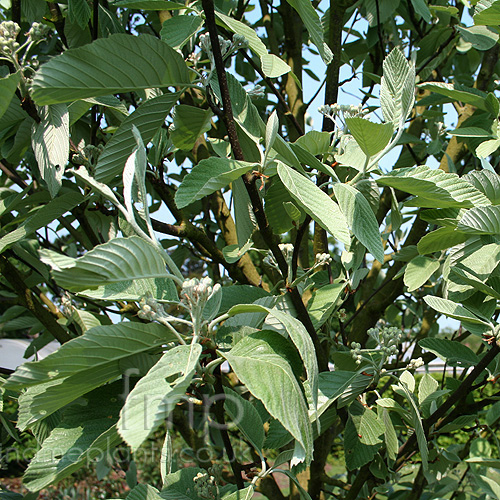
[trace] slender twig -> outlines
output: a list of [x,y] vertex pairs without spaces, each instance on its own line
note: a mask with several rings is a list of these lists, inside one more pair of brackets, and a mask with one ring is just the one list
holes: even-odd
[[300,252],[300,248],[302,240],[304,235],[308,229],[311,221],[311,216],[307,215],[303,223],[299,227],[297,231],[294,246],[292,257],[292,280],[293,282],[296,278],[298,264],[298,260]]

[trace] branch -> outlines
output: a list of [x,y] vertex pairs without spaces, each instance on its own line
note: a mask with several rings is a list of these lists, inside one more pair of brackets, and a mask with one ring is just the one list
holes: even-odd
[[[224,118],[234,157],[238,160],[244,160],[243,152],[238,138],[236,126],[233,114],[230,96],[224,64],[222,59],[215,18],[213,0],[201,0],[206,18],[206,24],[209,31],[222,99]],[[243,178],[261,234],[272,253],[284,278],[287,278],[288,266],[278,245],[278,241],[269,225],[259,193],[255,184],[256,178],[253,174],[245,174]],[[289,292],[299,319],[305,326],[314,344],[319,367],[321,371],[328,370],[328,363],[326,355],[323,351],[318,337],[309,315],[296,288],[291,288]]]
[[35,298],[31,290],[26,285],[22,277],[16,268],[4,255],[0,255],[0,271],[2,275],[9,283],[18,297],[20,304],[31,312],[44,326],[53,336],[57,340],[62,344],[68,341],[72,338],[66,331],[57,321],[51,313]]

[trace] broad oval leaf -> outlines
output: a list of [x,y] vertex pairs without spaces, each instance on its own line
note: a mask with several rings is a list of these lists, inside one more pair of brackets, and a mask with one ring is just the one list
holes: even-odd
[[438,312],[455,319],[465,322],[476,324],[487,325],[487,323],[482,320],[470,311],[464,307],[449,300],[434,296],[424,296],[424,301],[431,307]]
[[133,236],[129,238],[117,238],[95,248],[76,260],[72,266],[66,266],[62,269],[53,269],[53,275],[59,285],[68,290],[76,292],[83,292],[91,288],[97,292],[89,292],[88,295],[103,298],[120,298],[124,300],[137,300],[149,292],[158,300],[177,300],[177,293],[173,283],[168,277],[163,257],[153,245],[138,237]]
[[409,262],[406,268],[404,276],[404,284],[408,287],[408,291],[413,291],[421,287],[427,282],[434,272],[439,269],[440,265],[439,261],[425,256],[418,256]]
[[479,357],[468,347],[459,342],[446,339],[432,338],[421,339],[418,343],[421,347],[434,354],[452,366],[461,366],[468,367],[475,366],[479,361]]
[[177,403],[184,395],[194,375],[196,366],[202,350],[201,345],[196,343],[192,345],[180,345],[167,351],[155,365],[135,386],[128,396],[120,414],[120,418],[117,425],[119,433],[131,447],[134,452],[147,438],[167,417]]
[[150,35],[143,35],[138,37],[122,34],[115,34],[105,38],[99,39],[88,45],[67,51],[44,64],[35,75],[32,86],[32,97],[37,104],[44,105],[68,102],[74,100],[142,89],[175,85],[185,85],[191,83],[187,67],[181,55],[165,43]]
[[58,192],[62,184],[62,179],[69,156],[69,115],[67,106],[63,104],[40,107],[38,113],[40,117],[40,122],[33,124],[32,131],[32,146],[38,165],[42,179],[46,182],[51,196],[54,197]]
[[333,187],[336,198],[345,217],[354,235],[380,263],[384,263],[384,251],[380,234],[378,222],[366,198],[355,188],[346,184],[336,183]]
[[121,123],[119,127],[104,148],[98,159],[95,174],[96,181],[107,183],[117,176],[121,176],[126,161],[136,146],[136,142],[132,133],[132,127],[136,126],[145,143],[149,142],[153,137],[155,133],[164,122],[166,117],[179,97],[179,93],[167,93],[155,98],[150,99],[143,103]]
[[170,138],[176,147],[183,150],[191,150],[200,136],[211,129],[211,121],[213,114],[210,109],[203,109],[188,105],[180,104],[175,107],[173,114],[173,124],[170,128]]
[[400,168],[380,177],[376,182],[380,185],[392,187],[416,196],[416,199],[411,200],[411,206],[418,206],[431,208],[464,207],[469,207],[492,204],[487,197],[469,183],[452,173],[446,173],[439,169],[431,169],[426,165],[413,168]]
[[394,131],[393,123],[387,123],[383,124],[379,123],[375,123],[363,118],[355,117],[347,118],[345,120],[350,132],[355,139],[359,146],[366,156],[370,157],[374,156],[385,148],[391,139]]
[[8,108],[11,102],[20,81],[21,76],[19,72],[17,72],[0,79],[0,119]]
[[42,447],[31,461],[23,478],[24,485],[31,491],[37,491],[50,485],[55,484],[87,464],[91,460],[110,452],[122,441],[114,424],[118,416],[122,403],[117,393],[121,389],[121,382],[100,388],[86,395],[82,403],[70,406],[64,413],[62,422],[53,429],[50,434],[44,441]]
[[332,235],[344,244],[350,244],[350,236],[347,221],[339,207],[329,196],[320,189],[310,180],[284,164],[280,162],[278,165],[278,174],[281,180],[293,198],[303,209],[307,213],[324,228],[329,231]]
[[495,172],[488,170],[480,170],[482,171],[472,170],[461,178],[469,182],[480,191],[487,196],[493,205],[500,205],[500,176]]
[[291,346],[286,339],[274,332],[264,331],[247,335],[241,340],[228,352],[224,354],[226,358],[238,377],[255,397],[261,401],[272,416],[279,420],[296,440],[301,449],[298,458],[309,464],[312,458],[313,436],[306,403],[299,384],[287,359]]
[[85,334],[62,345],[58,350],[39,361],[27,362],[20,366],[6,381],[5,387],[14,388],[23,388],[49,381],[53,381],[78,374],[85,383],[99,379],[101,384],[121,374],[121,368],[120,364],[124,359],[142,352],[146,352],[163,343],[167,343],[178,339],[167,328],[156,323],[141,323],[123,322],[118,324],[98,326],[88,330]]
[[466,212],[460,220],[457,226],[458,230],[468,234],[488,234],[495,235],[500,234],[500,205],[494,206],[485,206],[472,208]]
[[175,195],[175,202],[179,208],[183,208],[196,201],[226,186],[250,170],[258,167],[258,164],[223,158],[212,157],[203,160],[193,167],[190,173],[185,176]]
[[178,15],[164,21],[160,33],[161,38],[170,46],[176,50],[181,49],[198,30],[200,29],[203,24],[203,19],[199,16]]

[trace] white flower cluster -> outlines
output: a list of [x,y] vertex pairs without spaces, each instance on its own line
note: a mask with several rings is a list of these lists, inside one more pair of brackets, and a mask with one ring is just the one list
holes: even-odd
[[398,351],[398,347],[401,342],[403,336],[401,330],[396,327],[388,327],[384,326],[380,328],[372,328],[367,331],[368,335],[372,337],[380,346],[382,352],[388,356],[395,355]]
[[287,262],[291,260],[293,255],[294,248],[293,244],[287,243],[285,244],[279,244],[279,248],[283,254]]
[[169,316],[165,311],[162,304],[155,299],[151,297],[143,297],[140,302],[140,310],[138,313],[139,318],[144,319],[151,321],[162,319],[169,317]]
[[193,479],[195,486],[195,491],[197,495],[201,498],[208,499],[213,499],[217,498],[217,488],[216,484],[215,477],[206,473],[199,472]]
[[17,50],[20,46],[16,39],[20,31],[20,26],[16,23],[12,21],[4,21],[0,23],[0,54],[3,54],[7,56],[12,56]]
[[218,283],[214,285],[212,279],[208,277],[205,277],[200,280],[194,278],[184,281],[181,292],[182,301],[190,308],[197,306],[203,306],[211,298],[213,294],[217,293],[221,287]]
[[45,25],[46,24],[34,22],[28,32],[28,38],[33,42],[37,42],[45,39],[50,30],[49,26]]
[[407,367],[407,370],[411,370],[421,368],[419,367],[424,366],[425,363],[422,358],[423,357],[419,357],[419,358],[411,360]]

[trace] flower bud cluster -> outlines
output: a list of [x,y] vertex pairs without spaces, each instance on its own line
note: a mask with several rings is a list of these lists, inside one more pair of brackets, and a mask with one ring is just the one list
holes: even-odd
[[384,326],[379,328],[372,328],[367,331],[368,335],[372,337],[380,346],[381,351],[388,356],[395,355],[398,351],[398,347],[401,342],[403,336],[401,330],[396,327],[388,327]]
[[409,370],[417,369],[424,365],[425,363],[422,358],[423,357],[420,357],[416,359],[412,359],[408,365],[407,368]]
[[361,349],[361,344],[356,342],[352,342],[351,345],[351,355],[355,361],[358,365],[360,364],[362,360]]
[[279,244],[279,248],[283,254],[287,262],[291,261],[293,254],[294,248],[293,244],[288,243],[286,244]]
[[193,479],[195,492],[200,498],[209,499],[215,499],[217,496],[217,488],[216,484],[215,477],[206,473],[199,472]]
[[138,313],[139,318],[151,321],[157,321],[157,320],[169,317],[169,316],[165,311],[162,304],[155,299],[151,297],[143,297],[140,302],[140,310]]
[[317,253],[315,257],[315,267],[326,265],[329,265],[332,261],[333,260],[329,253]]
[[323,105],[318,108],[318,112],[330,119],[334,120],[336,116],[342,114],[344,118],[355,117],[362,117],[368,113],[368,110],[362,108],[362,105],[345,105],[334,104],[330,105]]
[[212,279],[208,277],[205,277],[200,280],[196,278],[185,280],[182,286],[181,293],[182,300],[185,304],[187,306],[191,308],[195,306],[204,306],[214,293],[218,292],[220,285],[218,284],[213,285]]
[[265,87],[260,85],[255,85],[252,89],[248,90],[247,93],[251,98],[256,99],[265,97],[266,93],[265,91]]
[[20,31],[20,26],[16,23],[12,21],[4,21],[0,23],[0,54],[3,54],[7,56],[12,56],[20,46],[16,39]]
[[35,42],[41,41],[41,40],[45,39],[50,30],[49,26],[45,25],[46,24],[34,22],[31,27],[27,34],[30,41]]
[[73,162],[91,168],[97,164],[97,159],[104,149],[104,145],[100,144],[101,145],[95,146],[90,144],[83,147],[83,149],[72,158]]
[[343,308],[337,311],[335,315],[340,320],[338,321],[344,322],[347,318],[346,310]]
[[[222,36],[218,35],[221,53],[223,58],[228,57],[231,53],[240,49],[248,48],[249,43],[243,35],[239,34],[235,34],[232,41],[224,39]],[[208,55],[209,59],[213,62],[213,54],[210,37],[209,33],[200,35],[200,45],[203,51]]]

